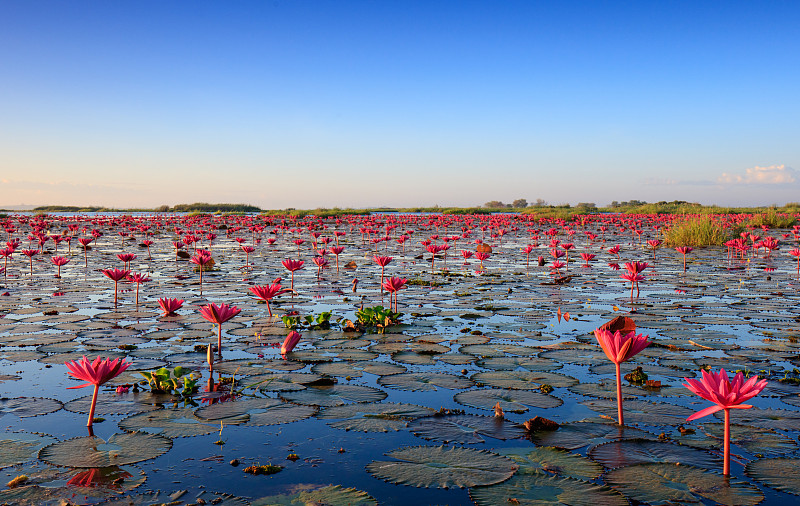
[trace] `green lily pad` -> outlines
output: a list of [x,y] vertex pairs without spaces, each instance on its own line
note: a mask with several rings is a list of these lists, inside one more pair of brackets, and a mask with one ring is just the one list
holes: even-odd
[[104,506],[150,506],[161,505],[178,506],[204,504],[212,504],[215,506],[248,506],[250,503],[245,499],[225,493],[212,492],[204,491],[198,494],[193,494],[189,495],[186,490],[181,490],[168,494],[161,491],[147,492],[109,501],[103,502]]
[[376,388],[353,385],[332,385],[334,386],[316,387],[310,387],[302,391],[292,392],[281,392],[279,395],[284,399],[288,401],[300,404],[321,406],[326,407],[342,405],[348,402],[364,403],[367,402],[374,402],[382,400],[387,396],[386,392]]
[[[155,404],[159,398],[147,392],[118,394],[113,391],[103,391],[99,393],[95,410],[95,415],[104,417],[111,415],[139,413],[159,409],[161,408]],[[64,409],[71,412],[88,414],[91,406],[92,395],[78,398],[68,402],[64,405]]]
[[566,477],[550,476],[543,474],[519,474],[506,481],[494,486],[470,488],[470,496],[475,503],[480,506],[491,506],[516,504],[525,505],[547,506],[557,504],[580,506],[625,506],[629,503],[622,495],[606,486],[586,482]]
[[382,377],[377,381],[380,385],[400,390],[415,391],[434,391],[438,388],[457,389],[471,388],[474,384],[471,380],[465,378],[443,373],[402,373]]
[[377,506],[377,501],[365,492],[352,488],[344,488],[339,485],[333,485],[312,490],[304,490],[291,494],[269,496],[260,498],[250,502],[251,506],[300,506],[315,505],[338,506]]
[[218,430],[218,426],[202,422],[197,418],[192,410],[188,408],[179,408],[175,409],[165,409],[137,414],[124,419],[118,424],[121,429],[128,431],[140,431],[152,434],[159,434],[169,438],[182,437],[190,437],[209,434]]
[[608,423],[586,422],[574,422],[561,425],[557,430],[541,430],[531,433],[531,439],[535,444],[543,446],[551,446],[571,450],[575,450],[590,445],[594,445],[612,440],[656,437],[649,433],[635,428]]
[[[730,424],[730,431],[731,443],[753,454],[760,454],[770,456],[775,456],[787,454],[797,450],[798,446],[795,440],[773,430],[748,425]],[[683,444],[704,448],[721,450],[724,436],[724,423],[704,423],[702,427],[703,431],[698,431],[692,434],[674,438]]]
[[263,374],[254,376],[250,376],[240,382],[245,386],[252,386],[264,391],[297,391],[306,389],[305,385],[320,380],[321,376],[317,374],[288,372],[282,373]]
[[330,426],[340,429],[367,432],[379,432],[398,431],[407,426],[408,422],[417,418],[434,414],[434,409],[411,404],[389,403],[359,403],[329,407],[317,414],[318,419],[331,419],[340,418],[345,420],[337,422],[327,422]]
[[267,398],[252,398],[243,400],[239,399],[215,404],[198,409],[195,414],[200,418],[215,423],[232,424],[245,423],[252,426],[266,426],[293,422],[313,416],[316,412],[316,407],[286,403],[277,399]]
[[495,387],[512,389],[529,390],[539,389],[541,385],[545,384],[555,387],[569,387],[578,383],[577,379],[561,374],[545,372],[525,371],[500,371],[498,372],[483,372],[474,374],[471,378],[474,382],[483,383]]
[[760,459],[748,463],[745,469],[745,474],[755,480],[779,491],[795,495],[800,495],[800,459],[794,458],[774,458],[772,459]]
[[595,446],[589,452],[589,456],[609,468],[613,468],[642,463],[656,462],[677,463],[691,465],[704,468],[719,468],[722,462],[720,458],[702,450],[687,446],[666,442],[644,439],[627,439],[618,441],[612,441]]
[[528,446],[519,448],[507,448],[500,451],[498,453],[511,459],[520,466],[517,475],[524,474],[543,474],[560,477],[567,477],[587,481],[597,478],[603,471],[603,467],[590,459],[558,448],[550,447],[532,447]]
[[765,498],[757,488],[743,481],[728,478],[713,472],[689,466],[664,463],[648,463],[617,468],[610,471],[604,476],[606,483],[630,498],[644,503],[658,505],[696,503],[709,500],[728,505],[755,505]]
[[62,408],[62,403],[54,399],[35,397],[18,397],[16,398],[0,398],[0,417],[10,414],[23,418],[45,415],[57,411]]
[[0,455],[0,468],[2,468],[22,463],[36,458],[40,449],[57,441],[57,439],[51,436],[39,434],[16,432],[9,432],[0,435],[0,447],[4,448]]
[[731,410],[731,422],[745,424],[776,430],[791,430],[796,431],[800,430],[800,412],[780,409],[765,409],[753,408],[744,410]]
[[76,500],[76,495],[85,499],[92,498],[94,502],[128,492],[145,482],[146,476],[142,471],[132,466],[114,466],[102,468],[93,468],[81,470],[57,468],[44,468],[22,469],[23,474],[29,478],[23,485],[0,491],[0,503],[22,505],[69,504]]
[[[653,425],[676,425],[686,421],[693,411],[684,407],[666,403],[654,403],[637,400],[623,402],[624,418],[625,423]],[[608,399],[601,399],[581,402],[593,410],[602,413],[608,417],[615,419],[617,415],[617,406],[616,401]]]
[[114,434],[107,441],[95,436],[88,436],[75,438],[49,445],[41,449],[38,456],[43,461],[60,466],[84,468],[98,468],[114,466],[121,466],[155,458],[167,452],[172,446],[172,441],[164,436],[139,432]]
[[482,367],[499,371],[506,370],[515,370],[519,368],[525,369],[529,371],[550,371],[559,369],[564,366],[555,360],[543,358],[526,356],[518,357],[510,357],[503,356],[488,358],[478,361],[477,365]]
[[524,413],[531,407],[544,409],[558,407],[564,403],[561,399],[546,394],[524,390],[498,389],[480,389],[461,392],[454,396],[455,401],[464,405],[481,409],[494,410],[495,405],[499,403],[501,408],[505,411],[517,413]]
[[444,488],[457,487],[461,488],[495,484],[506,480],[512,476],[518,467],[509,459],[488,451],[456,447],[417,446],[403,448],[389,452],[387,456],[397,459],[396,461],[374,461],[366,466],[368,472],[377,477],[396,484],[402,484],[420,487],[429,487]]
[[486,442],[482,436],[486,436],[502,440],[519,438],[524,435],[524,431],[520,426],[498,417],[494,417],[463,414],[465,415],[455,415],[437,416],[421,418],[410,424],[409,428],[414,434],[427,440],[434,440],[446,443],[454,442],[466,444],[473,444]]

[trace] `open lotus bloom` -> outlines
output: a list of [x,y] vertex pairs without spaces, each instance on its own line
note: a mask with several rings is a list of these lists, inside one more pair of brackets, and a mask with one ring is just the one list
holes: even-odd
[[624,362],[636,355],[650,344],[647,336],[641,334],[637,335],[633,332],[623,334],[618,331],[612,333],[608,330],[598,329],[594,331],[596,339],[609,359],[616,364]]
[[175,298],[159,298],[158,301],[163,313],[163,316],[167,316],[174,315],[176,311],[182,307],[184,300]]
[[724,368],[717,373],[702,370],[702,380],[683,378],[688,382],[683,385],[697,395],[716,404],[704,409],[688,417],[687,422],[724,410],[723,461],[723,475],[730,476],[730,409],[748,409],[753,407],[742,403],[759,394],[767,385],[767,380],[760,380],[756,375],[746,381],[741,371],[736,374],[731,383]]
[[767,385],[767,380],[759,380],[758,375],[746,380],[741,372],[736,373],[731,383],[726,372],[723,367],[718,373],[708,372],[702,369],[702,380],[683,378],[688,382],[683,385],[697,395],[716,404],[690,416],[687,420],[691,421],[714,413],[724,409],[749,409],[753,406],[741,403],[759,394]]
[[281,355],[285,355],[293,350],[299,342],[301,338],[301,334],[295,331],[291,331],[287,336],[281,347]]
[[87,383],[75,386],[69,387],[69,389],[80,388],[93,385],[94,389],[87,425],[88,427],[92,426],[100,386],[105,383],[114,378],[126,370],[131,364],[123,359],[118,358],[112,361],[109,358],[103,359],[99,356],[92,362],[84,355],[81,360],[70,362],[65,362],[69,374],[76,378],[86,381]]

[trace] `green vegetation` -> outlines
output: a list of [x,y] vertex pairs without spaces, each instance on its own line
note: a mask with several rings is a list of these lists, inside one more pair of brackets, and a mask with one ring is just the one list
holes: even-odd
[[[224,204],[195,203],[191,204],[178,204],[171,208],[171,211],[176,212],[180,212],[223,213],[229,212],[240,213],[254,213],[262,211],[259,207],[247,204]],[[162,205],[159,209],[163,209]]]
[[741,229],[737,227],[726,226],[719,219],[712,216],[701,215],[703,216],[694,215],[690,218],[676,222],[670,228],[665,231],[664,237],[665,245],[670,246],[689,246],[694,247],[714,245],[720,246],[737,235]]
[[775,209],[771,209],[766,212],[758,214],[752,217],[746,224],[748,226],[754,226],[759,227],[764,225],[773,228],[791,228],[797,221],[795,217],[789,214],[783,213],[778,213]]

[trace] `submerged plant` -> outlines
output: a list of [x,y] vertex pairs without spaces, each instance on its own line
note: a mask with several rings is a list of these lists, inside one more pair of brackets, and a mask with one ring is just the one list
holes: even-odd
[[197,384],[199,380],[190,369],[180,366],[176,366],[171,372],[168,368],[164,367],[152,372],[142,372],[138,373],[148,381],[151,391],[155,393],[178,393],[183,397],[187,397],[193,394],[196,390]]

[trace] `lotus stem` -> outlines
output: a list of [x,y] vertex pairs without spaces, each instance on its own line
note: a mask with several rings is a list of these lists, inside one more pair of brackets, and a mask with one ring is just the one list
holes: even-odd
[[619,425],[622,426],[624,425],[623,411],[622,402],[621,374],[620,369],[620,363],[615,363],[616,371],[616,387],[617,397],[618,419]]
[[87,427],[92,427],[93,423],[94,416],[99,390],[99,385],[94,385],[94,390],[92,398],[91,405],[88,417]]

